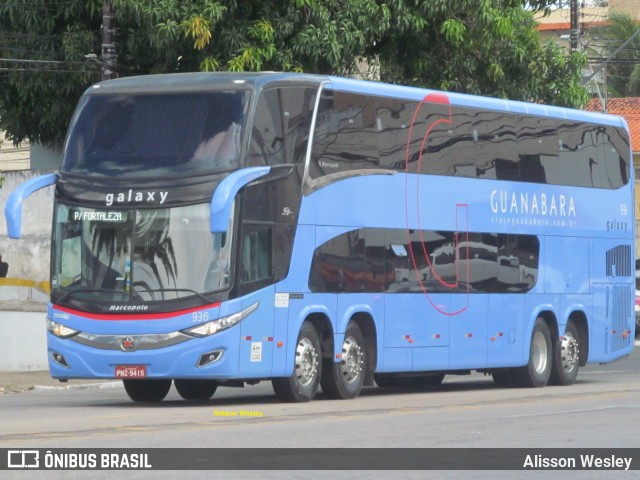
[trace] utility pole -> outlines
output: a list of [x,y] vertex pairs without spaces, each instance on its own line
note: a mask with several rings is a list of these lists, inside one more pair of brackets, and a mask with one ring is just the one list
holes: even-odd
[[570,51],[574,52],[578,51],[578,46],[580,33],[579,22],[579,0],[571,0],[570,7],[570,22],[571,26],[570,37]]
[[603,107],[603,112],[607,112],[607,98],[608,94],[607,77],[607,67],[610,62],[615,58],[617,54],[640,34],[640,27],[621,45],[597,68],[585,79],[584,79],[582,83],[583,85],[590,81],[596,74],[602,70],[604,71],[604,99],[601,99]]
[[111,79],[114,73],[114,66],[117,58],[114,40],[114,30],[112,20],[112,4],[111,0],[104,0],[103,8],[102,31],[101,68],[102,66],[102,80],[106,80]]

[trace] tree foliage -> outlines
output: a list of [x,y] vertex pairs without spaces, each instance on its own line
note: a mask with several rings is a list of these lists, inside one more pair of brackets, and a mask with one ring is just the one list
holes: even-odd
[[[259,0],[112,0],[116,29],[117,71],[118,76],[201,70],[255,71],[259,70],[300,71],[348,76],[359,74],[397,83],[579,107],[587,99],[578,81],[584,58],[578,55],[569,56],[558,47],[541,45],[532,21],[532,12],[547,9],[559,0]],[[0,125],[14,141],[28,140],[60,144],[78,96],[89,85],[100,79],[102,0],[5,0],[0,6],[0,39],[12,39],[0,42],[0,58],[55,60],[63,63],[27,64],[0,62]]]
[[[581,70],[587,59],[581,54],[569,54],[555,44],[542,45],[535,29],[532,10],[523,9],[520,1],[436,0],[417,4],[406,0],[389,1],[393,14],[391,31],[371,50],[381,61],[382,80],[398,83],[409,83],[426,87],[529,101],[539,101],[563,106],[582,107],[587,101],[587,93],[580,85]],[[542,9],[549,7],[548,2],[536,2],[536,7]]]
[[86,87],[100,78],[96,64],[88,61],[84,54],[101,51],[94,32],[100,29],[101,1],[31,1],[6,0],[0,4],[0,101],[0,130],[6,130],[8,138],[17,143],[26,138],[50,143],[55,142],[60,143],[78,98]]
[[[613,11],[610,15],[608,24],[597,32],[605,49],[599,54],[605,58],[611,58],[606,68],[608,94],[615,97],[640,96],[640,65],[637,61],[640,57],[640,35],[636,33],[640,28],[638,21],[626,13]],[[620,50],[619,49],[628,39],[632,40]]]

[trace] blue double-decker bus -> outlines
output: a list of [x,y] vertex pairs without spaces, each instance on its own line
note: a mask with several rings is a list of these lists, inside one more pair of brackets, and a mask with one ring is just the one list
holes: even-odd
[[417,389],[440,384],[446,374],[487,373],[501,386],[572,385],[580,367],[592,362],[610,362],[632,352],[634,332],[634,226],[633,175],[627,126],[619,117],[540,105],[316,75],[280,73],[194,73],[124,78],[95,84],[83,94],[71,123],[59,172],[32,179],[13,192],[6,206],[9,236],[20,237],[21,202],[34,190],[55,185],[51,264],[51,296],[47,314],[49,366],[54,379],[120,378],[133,401],[162,401],[173,384],[185,400],[208,400],[219,386],[236,386],[270,380],[277,396],[284,401],[310,401],[321,388],[325,398],[356,398],[364,385]]

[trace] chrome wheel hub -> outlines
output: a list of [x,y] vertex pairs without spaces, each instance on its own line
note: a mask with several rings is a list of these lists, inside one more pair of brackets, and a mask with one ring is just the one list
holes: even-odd
[[562,366],[565,371],[572,371],[578,363],[579,355],[579,347],[577,339],[572,334],[567,332],[561,339],[561,358]]
[[537,332],[534,336],[532,343],[532,361],[534,369],[536,373],[541,374],[546,370],[548,361],[548,348],[547,343],[544,336],[541,332]]
[[303,338],[298,343],[296,350],[296,364],[295,366],[296,376],[301,386],[305,387],[311,384],[317,376],[318,368],[318,353],[312,342],[308,338]]
[[362,348],[353,337],[347,337],[344,342],[342,350],[342,359],[339,366],[340,374],[346,383],[354,383],[363,370],[364,362],[364,352]]

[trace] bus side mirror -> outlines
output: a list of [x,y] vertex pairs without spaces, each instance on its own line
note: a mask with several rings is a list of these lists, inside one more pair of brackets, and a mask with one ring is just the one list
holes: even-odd
[[54,184],[56,182],[58,175],[54,173],[39,176],[25,182],[15,189],[10,195],[5,206],[5,214],[7,225],[8,237],[15,239],[19,239],[21,235],[22,207],[23,200],[36,191]]
[[210,229],[212,233],[225,233],[228,227],[231,210],[235,197],[239,190],[256,179],[268,174],[270,171],[270,167],[252,167],[242,169],[234,172],[225,177],[215,190],[212,199],[210,209]]

